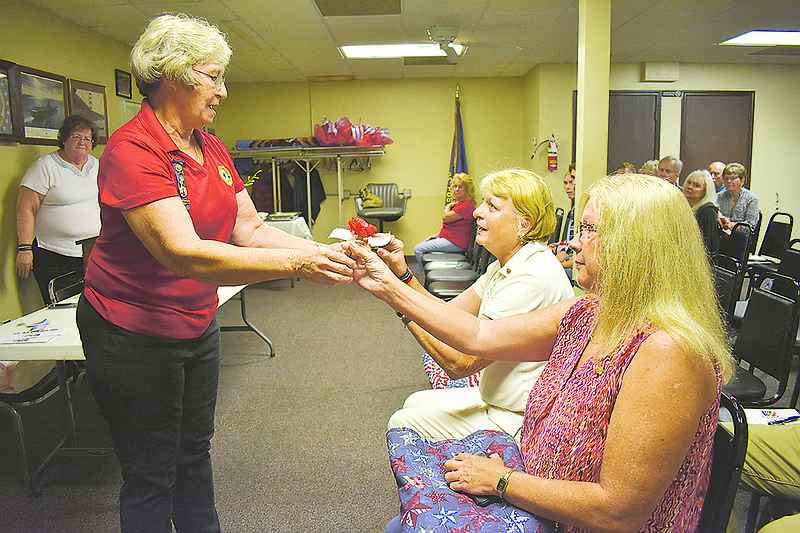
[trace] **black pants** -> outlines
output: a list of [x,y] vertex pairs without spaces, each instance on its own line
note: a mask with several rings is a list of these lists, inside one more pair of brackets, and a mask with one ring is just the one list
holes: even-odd
[[82,279],[84,275],[83,257],[75,257],[65,256],[39,247],[37,242],[34,239],[33,248],[33,262],[32,271],[46,306],[51,303],[48,288],[49,282],[53,279],[61,275],[73,272],[75,276],[69,276],[58,286],[63,287],[76,283]]
[[122,533],[171,533],[173,524],[177,532],[202,533],[219,533],[220,526],[215,506],[210,444],[214,431],[214,416],[221,357],[218,322],[214,319],[205,333],[196,339],[166,339],[127,331],[105,320],[82,295],[77,308],[77,320],[86,359],[86,370],[96,402],[109,427],[121,468],[124,482],[120,494],[120,517]]

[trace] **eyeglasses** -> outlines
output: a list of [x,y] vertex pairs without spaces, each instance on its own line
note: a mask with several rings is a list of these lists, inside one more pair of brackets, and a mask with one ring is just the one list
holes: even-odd
[[70,141],[71,140],[80,143],[87,143],[92,144],[93,140],[92,137],[84,137],[80,135],[76,134],[69,136]]
[[215,90],[219,91],[222,86],[225,82],[225,78],[222,74],[214,76],[200,70],[192,68],[192,70],[196,72],[204,75],[208,77],[212,82]]
[[740,178],[740,176],[738,175],[724,175],[722,179],[722,181],[726,182],[729,181],[733,181]]
[[582,221],[578,223],[579,233],[579,238],[583,238],[589,233],[596,233],[598,230],[596,225],[591,223],[587,223]]

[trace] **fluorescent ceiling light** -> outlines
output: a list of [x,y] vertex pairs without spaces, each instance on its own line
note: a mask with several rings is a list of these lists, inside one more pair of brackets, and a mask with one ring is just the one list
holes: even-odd
[[757,46],[796,45],[800,45],[800,31],[758,31],[754,30],[720,43],[722,45]]
[[[384,58],[419,57],[426,57],[447,56],[446,52],[440,48],[438,44],[432,43],[426,44],[406,44],[384,45],[349,45],[340,47],[344,57],[351,59]],[[465,46],[458,44],[450,44],[459,56]]]

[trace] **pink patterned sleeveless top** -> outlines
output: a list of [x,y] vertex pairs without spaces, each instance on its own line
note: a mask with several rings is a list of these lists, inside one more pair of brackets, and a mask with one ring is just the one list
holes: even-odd
[[[643,328],[611,353],[598,360],[590,359],[580,368],[575,368],[594,328],[598,302],[592,296],[577,301],[559,325],[556,343],[548,363],[531,391],[526,408],[522,431],[522,453],[528,474],[544,478],[591,482],[598,482],[609,421],[626,369],[642,342],[657,329],[651,325]],[[673,532],[690,533],[696,531],[709,481],[714,435],[718,421],[719,399],[701,419],[694,441],[676,477],[641,532]],[[566,526],[564,532],[577,533],[586,530]],[[721,378],[717,371],[718,391],[721,391]]]

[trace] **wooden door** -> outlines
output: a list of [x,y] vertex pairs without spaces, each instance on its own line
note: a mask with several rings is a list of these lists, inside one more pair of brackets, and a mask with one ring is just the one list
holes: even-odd
[[661,94],[657,91],[610,91],[609,100],[609,123],[607,169],[610,175],[624,162],[629,162],[639,169],[648,160],[657,159],[659,154],[660,136]]
[[754,107],[755,91],[685,91],[682,96],[681,140],[680,157],[684,164],[681,179],[696,169],[707,169],[709,164],[715,161],[721,161],[725,163],[738,162],[746,167],[748,175],[746,187],[750,187],[753,135]]

